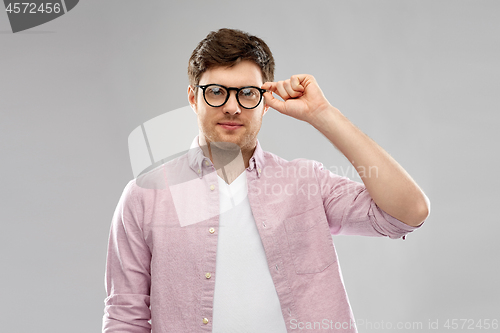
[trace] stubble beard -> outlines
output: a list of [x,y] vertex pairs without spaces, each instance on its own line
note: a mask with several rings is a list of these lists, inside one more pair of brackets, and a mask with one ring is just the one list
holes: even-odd
[[[219,125],[215,125],[212,129],[201,126],[202,130],[202,133],[205,137],[205,139],[209,145],[213,142],[230,142],[239,147],[241,151],[250,150],[255,148],[256,141],[256,137],[258,133],[260,128],[260,124],[257,126],[253,126],[250,128],[245,125],[245,131],[242,135],[238,136],[236,142],[232,140],[224,140],[223,135],[215,128]],[[224,149],[224,145],[218,148]],[[231,145],[226,146],[230,147]]]

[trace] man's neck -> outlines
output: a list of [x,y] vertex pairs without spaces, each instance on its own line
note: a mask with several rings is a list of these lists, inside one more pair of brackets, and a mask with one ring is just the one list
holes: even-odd
[[245,169],[249,167],[249,161],[254,152],[256,147],[250,150],[242,149],[235,144],[227,142],[228,143],[216,143],[212,144],[200,136],[199,139],[199,144],[202,149],[205,156],[210,158],[216,169],[218,174],[227,184],[231,184]]

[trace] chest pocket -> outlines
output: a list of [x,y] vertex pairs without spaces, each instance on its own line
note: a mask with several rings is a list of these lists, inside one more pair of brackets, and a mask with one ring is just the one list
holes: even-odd
[[308,274],[321,272],[337,260],[335,251],[333,246],[332,239],[326,218],[324,214],[323,206],[321,205],[304,213],[285,219],[284,224],[289,245],[295,268],[297,274]]

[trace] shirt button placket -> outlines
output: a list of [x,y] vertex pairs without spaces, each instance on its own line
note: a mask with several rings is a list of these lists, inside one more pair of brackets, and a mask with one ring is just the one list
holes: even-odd
[[[212,276],[210,272],[207,272],[204,274],[206,279],[209,280],[211,277]],[[215,229],[214,227],[210,227],[208,230],[211,235],[215,233]],[[206,325],[209,323],[209,319],[205,317],[205,318],[202,319],[203,324]],[[216,187],[214,186],[216,185],[212,184],[208,188],[212,191],[214,191]],[[207,160],[205,160],[204,163],[207,167],[210,166],[210,162]]]

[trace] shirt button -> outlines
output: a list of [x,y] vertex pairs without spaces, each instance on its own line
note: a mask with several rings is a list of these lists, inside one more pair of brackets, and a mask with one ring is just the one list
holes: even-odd
[[261,168],[258,168],[258,172],[261,173]]
[[208,324],[208,322],[209,322],[207,318],[203,318],[203,322],[204,324]]
[[196,171],[199,173],[201,173],[201,170],[199,169]]
[[211,278],[211,273],[207,272],[205,275],[206,278],[209,279]]
[[215,230],[212,226],[210,229],[209,227],[209,231],[212,235],[215,231]]
[[208,166],[209,164],[208,160],[205,160],[205,165]]
[[212,190],[212,192],[215,188],[215,186],[214,185],[210,185],[210,190]]

